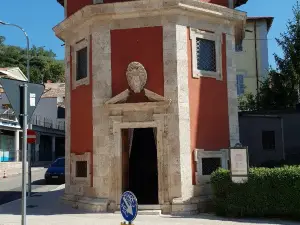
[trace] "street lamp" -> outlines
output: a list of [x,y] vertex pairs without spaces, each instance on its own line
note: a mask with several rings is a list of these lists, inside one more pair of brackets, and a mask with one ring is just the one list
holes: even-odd
[[[22,208],[22,225],[26,225],[26,172],[27,148],[27,97],[27,85],[28,84],[24,83],[23,88],[23,136],[22,157]],[[0,25],[12,26],[17,28],[21,30],[24,34],[26,38],[27,44],[27,75],[28,83],[30,80],[30,69],[29,60],[30,62],[29,55],[29,38],[26,32],[23,28],[18,25],[4,22],[0,20]]]

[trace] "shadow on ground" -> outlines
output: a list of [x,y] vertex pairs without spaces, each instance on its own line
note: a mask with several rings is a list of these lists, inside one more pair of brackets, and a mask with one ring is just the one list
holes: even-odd
[[[73,208],[70,205],[62,203],[60,199],[64,192],[64,187],[59,188],[61,189],[48,192],[40,193],[34,193],[33,196],[28,199],[27,206],[27,215],[42,215],[46,216],[51,215],[81,214],[91,214],[86,216],[92,216],[96,214],[101,215],[100,213],[93,213]],[[209,214],[200,214],[202,215],[188,216],[183,217],[175,216],[171,216],[165,215],[161,216],[160,220],[165,217],[169,219],[167,220],[174,219],[175,224],[176,223],[175,219],[182,218],[186,220],[191,220],[191,225],[196,219],[203,220],[209,220],[222,223],[223,222],[233,222],[241,224],[247,223],[248,224],[262,224],[295,225],[300,223],[282,221],[280,220],[270,220],[248,219],[233,219],[217,217],[213,215]],[[5,204],[0,206],[0,218],[2,214],[3,215],[21,215],[21,200],[19,200]],[[143,215],[137,217],[140,218],[146,218],[149,216]],[[106,216],[121,216],[117,215],[109,214]],[[42,183],[43,181],[41,180],[36,183]]]

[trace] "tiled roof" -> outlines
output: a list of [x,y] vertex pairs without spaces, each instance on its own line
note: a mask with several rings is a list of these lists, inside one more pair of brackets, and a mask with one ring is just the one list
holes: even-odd
[[45,90],[43,96],[42,94],[42,98],[50,98],[61,97],[65,97],[65,84],[63,83],[45,83]]

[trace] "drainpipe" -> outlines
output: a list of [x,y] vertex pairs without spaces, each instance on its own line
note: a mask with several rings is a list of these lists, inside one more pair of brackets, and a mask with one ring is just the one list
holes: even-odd
[[[258,61],[257,46],[257,23],[258,22],[254,21],[254,40],[255,44],[254,42],[255,46],[255,60],[256,76],[256,81],[257,89],[257,93],[258,95],[259,87],[259,81],[258,66]],[[258,96],[257,94],[257,101],[259,97]]]

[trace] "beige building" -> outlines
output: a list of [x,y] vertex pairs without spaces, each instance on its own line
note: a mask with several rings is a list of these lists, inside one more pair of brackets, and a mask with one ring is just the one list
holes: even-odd
[[242,45],[237,45],[235,57],[237,77],[237,94],[240,96],[248,92],[255,94],[257,94],[257,90],[260,84],[260,81],[264,79],[268,74],[269,65],[268,56],[268,33],[270,29],[273,22],[274,17],[248,17],[245,30],[245,38],[242,43]]

